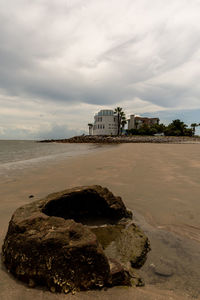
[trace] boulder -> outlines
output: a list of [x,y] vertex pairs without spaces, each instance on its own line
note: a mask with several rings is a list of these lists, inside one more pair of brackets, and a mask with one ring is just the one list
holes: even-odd
[[133,278],[138,280],[138,276],[132,275],[133,268],[138,268],[145,262],[146,256],[150,248],[148,239],[142,231],[132,221],[132,213],[127,210],[120,197],[116,197],[106,188],[99,186],[86,186],[70,189],[49,195],[45,198],[21,207],[15,211],[10,221],[8,231],[2,249],[2,258],[8,270],[18,278],[27,283],[32,287],[36,285],[43,285],[47,287],[53,292],[66,292],[84,290],[116,285],[130,285]]

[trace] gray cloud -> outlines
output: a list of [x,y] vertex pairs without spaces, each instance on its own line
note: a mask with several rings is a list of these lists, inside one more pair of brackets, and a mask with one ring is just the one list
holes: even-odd
[[[75,130],[71,130],[67,128],[63,125],[54,125],[53,127],[48,130],[40,131],[35,137],[34,135],[34,139],[40,139],[38,140],[47,139],[61,139],[73,136],[78,135],[80,134],[80,131]],[[81,130],[81,134],[83,133],[87,133],[82,131]]]
[[[62,125],[54,125],[54,126],[50,128],[45,130],[46,129],[41,128],[39,132],[35,133],[28,129],[22,128],[8,128],[2,129],[4,128],[0,127],[0,135],[1,139],[7,139],[7,138],[15,140],[16,138],[19,139],[23,140],[30,139],[34,140],[53,139],[61,139],[70,137],[75,135],[79,135],[80,131],[72,130],[68,129],[65,125],[61,126]],[[87,132],[81,131],[81,132],[81,134]]]
[[[72,114],[77,122],[77,105],[91,105],[89,111],[83,109],[81,115],[82,124],[90,118],[89,114],[102,107],[114,107],[118,105],[124,106],[128,103],[128,111],[148,112],[149,109],[165,110],[200,109],[199,95],[200,91],[198,80],[200,73],[199,63],[200,55],[200,32],[199,17],[200,5],[199,1],[193,0],[189,2],[185,0],[155,0],[151,3],[147,0],[103,1],[92,0],[56,1],[39,0],[35,2],[27,0],[0,0],[0,17],[1,21],[0,34],[0,84],[2,113],[6,110],[8,115],[8,99],[17,99],[18,107],[22,112],[17,114],[25,126],[27,121],[24,115],[25,104],[29,103],[33,109],[28,111],[36,111],[37,101],[44,104],[39,106],[45,120],[47,105],[57,104],[58,109],[66,106],[66,119],[60,115],[61,124],[55,120],[53,111],[49,113],[46,121],[49,125],[61,126],[65,123],[73,129],[73,122],[67,123]],[[1,115],[0,126],[6,127],[6,122]],[[42,122],[33,115],[32,121]],[[14,110],[10,108],[10,112],[14,115]]]

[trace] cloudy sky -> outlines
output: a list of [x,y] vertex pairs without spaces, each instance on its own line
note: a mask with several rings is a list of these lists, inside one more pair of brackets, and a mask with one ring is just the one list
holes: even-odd
[[94,113],[103,108],[114,108],[121,105],[127,114],[137,114],[149,116],[160,116],[162,122],[166,123],[175,118],[179,118],[188,123],[200,121],[200,0],[91,0],[0,0],[0,139],[22,139],[59,138],[87,132],[87,122],[92,122]]

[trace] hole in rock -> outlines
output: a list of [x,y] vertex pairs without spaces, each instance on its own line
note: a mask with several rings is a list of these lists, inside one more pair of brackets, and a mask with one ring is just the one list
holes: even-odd
[[42,212],[49,216],[53,216],[60,217],[66,219],[72,219],[77,222],[87,225],[95,225],[112,224],[116,223],[119,219],[113,209],[109,207],[109,206],[105,199],[95,192],[90,192],[78,192],[63,196],[60,198],[49,201],[43,209]]

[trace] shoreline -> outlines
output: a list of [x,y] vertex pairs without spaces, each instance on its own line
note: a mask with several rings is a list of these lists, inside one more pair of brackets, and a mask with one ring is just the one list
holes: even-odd
[[198,136],[191,137],[183,136],[102,136],[86,135],[83,135],[79,136],[75,136],[70,138],[64,139],[58,139],[42,140],[38,142],[44,143],[42,142],[49,143],[86,143],[107,144],[113,144],[132,143],[144,143],[175,144],[183,144],[188,143],[193,144],[200,143],[200,137]]
[[[0,184],[1,209],[0,222],[0,238],[1,246],[7,230],[10,218],[15,209],[22,205],[41,198],[53,192],[76,186],[98,184],[108,187],[115,195],[121,196],[127,208],[133,211],[134,221],[139,224],[150,238],[152,249],[144,266],[140,271],[145,280],[147,285],[143,288],[127,288],[119,287],[105,291],[95,291],[78,293],[73,295],[52,294],[39,288],[31,289],[16,280],[6,272],[5,268],[1,264],[0,275],[3,279],[0,293],[1,299],[10,300],[21,298],[33,300],[36,296],[39,299],[68,299],[89,300],[94,298],[101,299],[135,299],[177,299],[198,299],[200,292],[198,285],[198,280],[200,273],[198,269],[198,263],[200,247],[199,239],[200,225],[199,214],[200,208],[199,204],[200,188],[200,161],[198,144],[187,144],[183,145],[177,144],[122,144],[115,147],[110,147],[98,152],[93,152],[45,165],[23,170],[11,180]],[[173,274],[167,277],[155,274],[154,266],[162,266]],[[180,230],[173,234],[175,228]],[[29,195],[35,195],[30,200]],[[192,239],[194,234],[196,240]]]
[[[45,167],[46,165],[50,165],[55,164],[60,161],[64,161],[73,157],[77,158],[83,155],[87,155],[91,153],[95,153],[100,152],[104,149],[112,147],[115,147],[115,145],[111,145],[105,144],[107,145],[95,144],[75,144],[77,145],[71,144],[53,144],[50,145],[46,144],[41,146],[43,146],[51,148],[52,146],[57,147],[58,151],[55,153],[48,151],[51,153],[46,153],[43,151],[40,155],[33,157],[29,156],[17,157],[17,159],[10,160],[8,159],[4,161],[3,158],[0,162],[0,180],[7,178],[13,177],[13,175],[23,171],[25,169],[33,168],[38,166],[41,167]],[[59,148],[62,149],[59,153]],[[31,141],[35,144],[37,142]],[[34,146],[32,149],[34,152]]]

